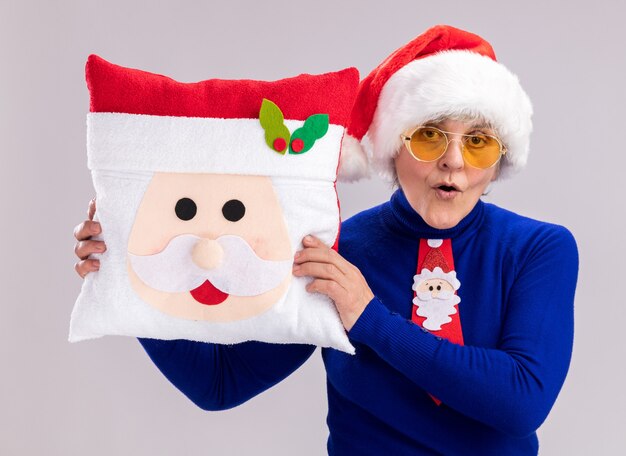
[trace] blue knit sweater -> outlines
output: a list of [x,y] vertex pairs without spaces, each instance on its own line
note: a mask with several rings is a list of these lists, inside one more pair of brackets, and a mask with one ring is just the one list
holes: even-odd
[[[321,350],[327,371],[329,446],[330,455],[428,455],[432,454],[529,455],[538,453],[536,430],[545,419],[555,401],[567,373],[573,341],[573,303],[578,267],[577,247],[571,234],[565,228],[529,219],[480,201],[456,227],[445,230],[432,229],[411,207],[400,189],[388,202],[358,214],[342,224],[339,252],[362,271],[375,296],[348,334],[357,350],[354,356],[331,349]],[[211,411],[234,407],[274,385],[299,367],[315,349],[305,345],[279,345],[251,342],[229,346],[182,341],[161,341],[140,339],[148,354],[170,381],[200,407]],[[465,346],[456,345],[427,332],[410,321],[419,238],[451,238],[457,277],[461,281],[459,310]],[[444,402],[438,407],[427,392]]]

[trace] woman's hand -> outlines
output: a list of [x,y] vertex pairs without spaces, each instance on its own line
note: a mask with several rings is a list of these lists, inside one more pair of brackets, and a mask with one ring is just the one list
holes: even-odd
[[101,253],[105,251],[106,247],[104,241],[90,240],[91,236],[101,233],[101,227],[99,223],[93,221],[96,208],[95,198],[90,201],[88,211],[88,220],[85,220],[74,228],[74,235],[78,242],[75,245],[75,253],[81,261],[75,263],[75,271],[83,278],[90,272],[99,270],[99,260],[95,259],[87,259],[93,253]]
[[293,272],[294,276],[310,276],[315,279],[305,287],[310,292],[318,292],[326,295],[333,300],[341,318],[344,328],[349,331],[362,313],[367,305],[374,296],[365,279],[358,268],[350,263],[334,250],[323,244],[320,240],[313,236],[306,236],[303,240],[304,249],[296,253],[294,263]]

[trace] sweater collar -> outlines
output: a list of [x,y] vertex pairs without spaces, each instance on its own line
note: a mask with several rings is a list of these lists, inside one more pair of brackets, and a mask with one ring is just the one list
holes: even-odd
[[427,224],[424,220],[412,207],[401,188],[394,192],[389,202],[383,205],[382,216],[384,221],[390,228],[408,235],[412,237],[416,237],[432,239],[438,239],[457,238],[465,234],[469,234],[479,228],[482,223],[484,216],[484,203],[480,199],[472,210],[454,227],[446,229],[440,229],[434,228]]

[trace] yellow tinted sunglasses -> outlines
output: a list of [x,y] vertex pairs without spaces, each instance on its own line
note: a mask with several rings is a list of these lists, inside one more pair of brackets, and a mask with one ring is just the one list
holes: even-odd
[[466,163],[476,168],[487,169],[495,165],[508,150],[497,137],[481,133],[465,134],[457,134],[452,132],[444,131],[432,126],[418,126],[409,133],[400,135],[407,149],[416,160],[426,162],[431,162],[439,159],[444,155],[451,141],[447,134],[455,134],[462,137],[462,154]]

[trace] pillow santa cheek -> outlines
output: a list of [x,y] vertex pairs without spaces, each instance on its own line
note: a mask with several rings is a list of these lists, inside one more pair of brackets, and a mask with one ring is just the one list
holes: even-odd
[[141,300],[168,315],[182,319],[227,322],[249,318],[268,310],[285,296],[290,284],[293,249],[281,207],[269,177],[232,175],[169,173],[155,173],[142,200],[129,238],[127,260],[128,277],[133,290]]

